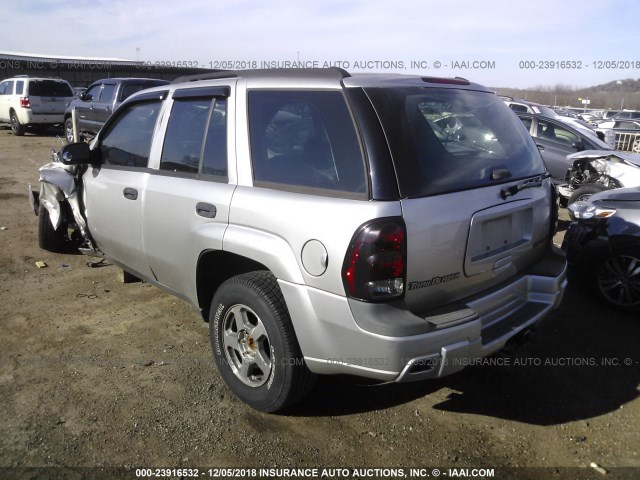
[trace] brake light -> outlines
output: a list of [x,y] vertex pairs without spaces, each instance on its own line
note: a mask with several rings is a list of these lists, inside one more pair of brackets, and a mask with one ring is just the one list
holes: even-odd
[[20,107],[25,108],[30,108],[31,106],[28,97],[20,97]]
[[346,255],[342,270],[343,282],[347,295],[353,298],[365,301],[384,301],[398,298],[403,295],[406,275],[406,258],[407,254],[406,229],[404,222],[401,218],[386,218],[370,222],[361,227],[353,237]]

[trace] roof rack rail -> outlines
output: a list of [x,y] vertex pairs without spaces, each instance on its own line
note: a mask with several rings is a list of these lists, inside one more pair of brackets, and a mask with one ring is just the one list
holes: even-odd
[[311,76],[309,77],[323,76],[329,78],[344,78],[352,76],[345,70],[338,67],[330,67],[328,68],[294,68],[272,69],[233,70],[214,70],[192,75],[182,76],[175,79],[172,83],[179,83],[226,78],[243,77],[261,77],[274,75],[291,76]]

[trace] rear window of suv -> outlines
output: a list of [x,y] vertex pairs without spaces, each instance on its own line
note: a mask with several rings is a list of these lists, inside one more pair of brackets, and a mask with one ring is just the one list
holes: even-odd
[[73,92],[68,83],[52,80],[31,80],[29,83],[29,95],[32,96],[59,97],[73,97]]
[[383,125],[396,167],[402,197],[419,197],[487,186],[497,183],[491,178],[494,170],[507,168],[511,175],[509,181],[544,173],[545,169],[540,154],[526,129],[501,99],[490,93],[458,89],[409,87],[403,88],[385,88],[366,88]]

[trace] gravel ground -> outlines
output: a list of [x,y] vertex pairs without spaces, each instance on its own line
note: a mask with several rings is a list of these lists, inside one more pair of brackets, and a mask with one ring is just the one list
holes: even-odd
[[[51,254],[37,248],[37,218],[30,212],[26,195],[28,183],[38,184],[37,168],[48,161],[50,149],[61,145],[55,135],[14,137],[7,128],[0,128],[0,227],[7,227],[0,232],[0,404],[0,477],[44,478],[68,475],[65,470],[43,469],[30,472],[23,467],[388,467],[493,468],[519,478],[603,478],[603,474],[589,466],[593,461],[608,471],[607,478],[640,478],[640,348],[640,322],[636,316],[608,310],[572,283],[561,307],[538,329],[530,342],[511,356],[501,355],[447,378],[422,383],[381,385],[348,377],[322,377],[306,400],[277,416],[254,411],[236,399],[223,384],[212,361],[207,326],[191,306],[145,283],[120,284],[115,267],[89,268],[87,256]],[[86,470],[82,475],[94,478],[99,470]],[[37,268],[35,261],[45,261],[48,268]],[[547,470],[508,467],[555,467]]]

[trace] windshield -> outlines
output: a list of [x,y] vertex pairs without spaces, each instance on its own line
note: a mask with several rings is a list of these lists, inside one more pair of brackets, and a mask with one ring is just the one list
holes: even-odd
[[417,197],[480,187],[498,183],[492,179],[494,171],[507,169],[510,177],[498,176],[502,180],[515,180],[545,173],[545,169],[539,152],[524,126],[502,101],[492,93],[456,89],[411,87],[405,88],[386,88],[366,88],[366,90],[384,127],[396,167],[402,197]]

